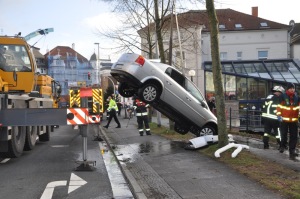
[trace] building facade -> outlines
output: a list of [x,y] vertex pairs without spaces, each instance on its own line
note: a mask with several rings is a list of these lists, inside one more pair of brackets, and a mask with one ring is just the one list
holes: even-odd
[[72,87],[81,87],[98,86],[102,88],[101,81],[103,78],[101,77],[103,72],[102,67],[106,68],[111,66],[112,64],[110,60],[102,60],[98,59],[95,53],[91,56],[89,60],[84,57],[80,54],[74,50],[74,45],[72,48],[65,46],[57,46],[45,55],[48,69],[48,74],[61,84],[62,88],[62,98],[61,102],[64,103],[68,102],[69,89]]
[[[291,27],[287,25],[278,23],[258,17],[258,7],[252,8],[252,15],[245,14],[231,9],[217,9],[216,12],[219,22],[219,42],[220,56],[221,60],[250,60],[273,59],[285,59],[290,58],[290,37],[289,32]],[[193,78],[195,84],[199,87],[202,92],[205,92],[205,72],[203,66],[204,61],[211,61],[210,32],[208,17],[206,10],[193,10],[185,13],[178,14],[179,38],[177,33],[176,24],[173,24],[173,34],[172,65],[180,69],[189,77],[189,70],[195,70],[195,75]],[[164,46],[167,52],[169,52],[170,28],[170,16],[166,18],[164,30]],[[147,53],[145,42],[147,42],[144,35],[140,34],[142,39],[142,46]],[[146,57],[148,56],[144,53]]]

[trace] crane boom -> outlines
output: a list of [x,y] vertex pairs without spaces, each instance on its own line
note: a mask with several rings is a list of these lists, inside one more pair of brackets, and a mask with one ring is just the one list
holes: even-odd
[[39,35],[45,35],[51,33],[49,32],[54,32],[54,28],[47,28],[45,29],[39,29],[25,36],[24,39],[27,41],[34,37],[38,36]]

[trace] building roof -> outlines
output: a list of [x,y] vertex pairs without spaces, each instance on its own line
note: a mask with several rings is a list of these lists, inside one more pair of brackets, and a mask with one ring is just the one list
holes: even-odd
[[[265,59],[267,60],[247,60],[221,61],[222,69],[222,73],[225,74],[240,76],[252,78],[256,78],[269,80],[276,81],[284,83],[291,82],[296,84],[300,84],[300,68],[296,60],[290,59],[285,59],[271,60]],[[212,72],[212,62],[207,60],[204,64],[204,70]]]
[[90,58],[90,61],[97,61],[97,57],[95,53],[93,53]]
[[[252,15],[247,14],[230,9],[216,9],[216,13],[219,23],[219,31],[238,31],[251,30],[284,29],[288,30],[291,29],[291,26],[279,23],[269,20],[258,17],[258,8],[253,6],[252,11]],[[183,13],[177,15],[179,27],[182,28],[197,26],[204,26],[203,31],[208,32],[210,31],[207,10],[190,10],[190,11]],[[169,29],[170,25],[171,14],[165,17],[164,26],[165,29]],[[145,26],[144,28],[138,31],[140,33],[147,30]],[[173,20],[173,27],[176,28],[176,22],[177,21]],[[154,31],[154,22],[150,26]],[[254,7],[256,11],[254,13],[253,9]]]
[[[290,26],[272,21],[258,17],[256,12],[252,15],[247,14],[230,9],[216,9],[216,13],[219,23],[219,31],[231,31],[250,30],[273,29],[290,29]],[[178,22],[180,26],[184,26],[203,25],[204,27],[203,31],[209,31],[209,24],[208,15],[206,10],[192,10],[178,15]]]
[[81,63],[88,62],[88,60],[83,56],[77,52],[73,49],[67,46],[57,46],[51,50],[44,55],[46,57],[48,57],[49,53],[51,55],[58,55],[58,54],[62,56],[64,58],[66,58],[68,56],[77,56],[78,61]]
[[39,50],[41,49],[34,47],[33,46],[32,50],[35,57],[36,58],[44,59],[44,55],[41,54]]

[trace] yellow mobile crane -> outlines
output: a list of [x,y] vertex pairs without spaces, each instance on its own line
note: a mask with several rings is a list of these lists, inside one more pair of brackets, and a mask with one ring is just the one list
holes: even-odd
[[0,158],[11,158],[18,157],[22,154],[23,150],[31,150],[35,145],[37,138],[41,141],[49,141],[50,133],[59,122],[55,121],[50,122],[51,117],[62,113],[56,112],[44,112],[48,109],[56,109],[59,101],[61,90],[59,83],[49,76],[36,73],[37,65],[31,49],[25,38],[18,36],[0,36]]

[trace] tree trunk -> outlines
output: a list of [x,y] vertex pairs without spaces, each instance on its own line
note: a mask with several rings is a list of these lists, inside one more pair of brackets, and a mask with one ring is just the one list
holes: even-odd
[[214,0],[206,0],[206,7],[208,15],[209,20],[210,32],[211,45],[212,65],[213,79],[215,91],[216,99],[216,104],[218,123],[218,147],[222,147],[227,145],[228,143],[228,136],[226,122],[225,103],[224,92],[222,82],[222,72],[220,59],[219,52],[219,38],[218,21],[215,10],[214,4]]

